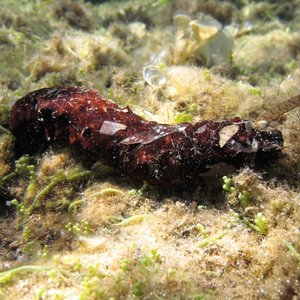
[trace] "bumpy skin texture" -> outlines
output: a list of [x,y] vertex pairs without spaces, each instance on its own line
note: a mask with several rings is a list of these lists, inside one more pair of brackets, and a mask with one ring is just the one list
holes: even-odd
[[185,123],[177,125],[168,125],[147,121],[132,112],[128,107],[122,108],[93,91],[72,87],[60,87],[58,88],[46,88],[30,93],[16,102],[12,109],[10,128],[17,140],[16,146],[17,153],[34,153],[46,145],[56,140],[66,140],[71,144],[78,144],[102,162],[118,169],[124,174],[139,180],[146,180],[152,184],[169,185],[199,183],[202,175],[214,165],[223,162],[234,165],[268,159],[281,151],[283,143],[282,134],[278,131],[266,132],[257,130],[251,127],[251,123],[237,118],[219,121],[206,120],[195,124]]

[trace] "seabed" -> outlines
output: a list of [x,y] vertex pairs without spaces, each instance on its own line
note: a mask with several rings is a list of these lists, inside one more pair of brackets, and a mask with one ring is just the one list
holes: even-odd
[[236,116],[255,121],[260,115],[277,104],[300,93],[300,1],[214,1],[190,0],[102,1],[40,0],[30,1],[0,0],[0,199],[1,205],[0,228],[0,299],[254,299],[298,299],[300,294],[300,137],[300,110],[296,107],[268,125],[283,132],[285,154],[277,161],[258,170],[248,165],[225,174],[203,179],[199,186],[169,189],[135,181],[96,161],[77,148],[56,143],[34,155],[17,157],[14,150],[15,141],[8,129],[11,108],[16,101],[29,92],[45,87],[68,85],[94,89],[121,106],[127,106],[146,119],[171,124],[209,119],[220,120]]

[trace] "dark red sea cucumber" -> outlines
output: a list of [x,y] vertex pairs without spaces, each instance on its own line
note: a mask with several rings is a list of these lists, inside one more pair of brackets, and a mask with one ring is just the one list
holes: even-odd
[[122,108],[101,96],[95,91],[74,87],[60,87],[56,88],[46,88],[30,93],[16,102],[11,111],[11,118],[10,129],[16,138],[16,150],[19,154],[24,153],[33,153],[39,150],[42,145],[46,145],[56,140],[66,140],[71,144],[77,144],[91,153],[94,157],[102,162],[120,170],[124,174],[139,180],[146,180],[152,184],[171,185],[189,183],[198,183],[204,173],[217,163],[225,163],[234,165],[271,157],[282,150],[283,139],[280,131],[276,130],[267,132],[258,130],[253,128],[250,121],[235,118],[219,121],[208,120],[193,124],[185,123],[174,125],[159,124],[155,122],[147,121],[132,112],[128,107]]

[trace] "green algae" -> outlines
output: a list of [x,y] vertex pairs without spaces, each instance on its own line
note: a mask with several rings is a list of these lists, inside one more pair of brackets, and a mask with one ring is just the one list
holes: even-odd
[[288,249],[293,257],[295,257],[300,263],[300,255],[292,244],[286,241],[284,244],[285,244],[285,245]]
[[140,214],[142,215],[137,215],[129,217],[115,224],[117,226],[126,226],[134,224],[137,224],[143,222],[144,219],[147,218],[151,217],[151,215],[147,214]]
[[209,237],[208,237],[204,239],[200,242],[199,242],[197,246],[200,248],[206,247],[207,246],[213,244],[224,237],[228,232],[228,230],[225,230],[213,236]]
[[108,188],[101,190],[101,191],[90,195],[91,197],[98,196],[110,196],[117,195],[121,195],[124,193],[120,190],[115,188]]
[[25,265],[9,270],[5,271],[0,273],[0,284],[4,284],[8,283],[14,279],[18,274],[29,272],[38,272],[45,271],[49,270],[49,267],[45,266],[31,265]]

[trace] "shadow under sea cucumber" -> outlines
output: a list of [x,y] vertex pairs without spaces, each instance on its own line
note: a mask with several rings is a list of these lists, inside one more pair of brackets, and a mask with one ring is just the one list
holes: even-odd
[[30,93],[18,100],[12,108],[11,115],[10,129],[16,138],[16,150],[18,154],[25,153],[31,154],[54,141],[65,140],[71,145],[76,143],[103,163],[118,169],[124,174],[138,180],[145,180],[153,184],[170,185],[200,183],[203,173],[207,172],[213,166],[219,163],[226,163],[234,166],[254,162],[267,160],[275,156],[282,151],[283,141],[281,132],[277,130],[269,131],[263,131],[252,128],[250,120],[242,120],[237,117],[220,121],[206,120],[194,124],[186,123],[175,125],[159,124],[155,122],[145,120],[131,111],[127,106],[123,108],[99,95],[96,91],[75,87],[57,87],[53,88],[44,88]]

